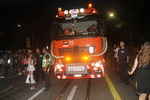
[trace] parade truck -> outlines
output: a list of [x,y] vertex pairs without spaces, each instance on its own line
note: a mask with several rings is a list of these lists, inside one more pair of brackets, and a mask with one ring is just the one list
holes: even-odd
[[88,4],[88,8],[83,8],[66,10],[62,10],[62,8],[58,8],[58,12],[54,21],[51,27],[51,32],[53,39],[51,43],[51,50],[50,50],[53,57],[55,57],[54,73],[57,79],[72,79],[93,78],[99,78],[104,77],[104,53],[106,52],[107,48],[107,40],[103,33],[102,29],[102,20],[99,15],[99,12],[91,5],[93,4]]

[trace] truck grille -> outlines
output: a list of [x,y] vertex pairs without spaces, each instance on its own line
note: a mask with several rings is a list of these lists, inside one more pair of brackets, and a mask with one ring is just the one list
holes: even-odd
[[[82,58],[82,54],[83,55],[87,54],[86,55],[90,54],[89,51],[89,47],[83,47],[75,46],[71,48],[63,48],[59,49],[59,54],[62,56],[71,56],[72,58],[73,59],[69,62],[72,63],[83,63],[84,62]],[[88,61],[85,62],[88,63],[89,63],[94,61],[95,60],[91,57]],[[62,62],[65,63],[69,63],[67,62],[66,62],[64,58],[61,58]]]
[[84,63],[82,62],[87,63],[91,63],[95,60],[94,59],[92,56],[88,61],[83,61],[83,60],[81,56],[72,56],[71,59],[72,60],[68,62],[63,58],[61,58],[62,63]]
[[59,54],[62,56],[67,55],[71,55],[72,56],[76,55],[89,54],[89,48],[87,47],[81,47],[75,46],[71,48],[63,48],[59,49]]

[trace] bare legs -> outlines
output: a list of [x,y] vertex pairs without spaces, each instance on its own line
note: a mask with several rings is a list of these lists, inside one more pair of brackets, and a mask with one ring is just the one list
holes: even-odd
[[140,97],[139,95],[139,100],[146,100],[146,98],[147,94],[141,93]]
[[[33,71],[29,71],[29,75],[28,73],[26,80],[26,84],[27,83],[31,84],[29,83],[33,84],[36,83],[33,77]],[[29,80],[30,78],[30,82]]]

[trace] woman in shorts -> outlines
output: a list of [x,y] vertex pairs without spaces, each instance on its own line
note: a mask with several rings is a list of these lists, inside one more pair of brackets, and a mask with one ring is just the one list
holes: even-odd
[[34,73],[35,69],[33,61],[33,57],[32,53],[30,54],[29,55],[28,62],[28,66],[27,71],[29,72],[26,79],[26,83],[31,84],[29,83],[33,84],[36,83],[33,76],[33,71]]

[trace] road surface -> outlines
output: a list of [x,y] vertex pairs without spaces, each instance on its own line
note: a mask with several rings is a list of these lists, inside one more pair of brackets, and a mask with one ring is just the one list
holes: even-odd
[[132,84],[127,85],[118,82],[118,80],[119,78],[117,73],[112,70],[108,60],[107,64],[106,62],[105,71],[105,77],[98,79],[85,79],[63,80],[59,80],[55,78],[53,73],[51,70],[51,75],[50,73],[52,85],[48,91],[44,91],[43,85],[44,87],[44,81],[41,80],[41,81],[35,84],[36,89],[34,90],[30,90],[30,87],[34,85],[25,84],[25,82],[26,76],[20,76],[14,75],[7,78],[1,79],[0,80],[0,100],[138,100],[138,96],[136,95],[135,90],[131,85]]

